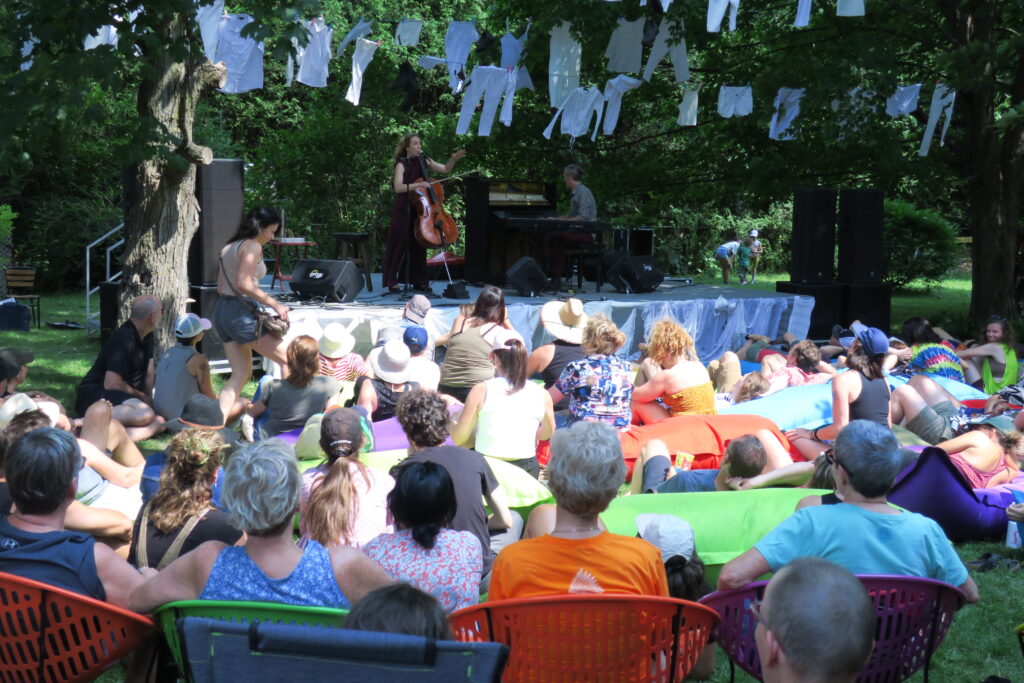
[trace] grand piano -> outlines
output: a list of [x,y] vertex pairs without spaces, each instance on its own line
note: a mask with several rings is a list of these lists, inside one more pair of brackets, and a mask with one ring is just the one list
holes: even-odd
[[600,235],[611,228],[608,224],[597,221],[550,221],[548,217],[557,215],[555,182],[474,178],[466,178],[466,257],[465,272],[467,281],[503,285],[506,281],[505,271],[519,258],[526,255],[535,258],[546,268],[546,234],[565,232],[585,232]]

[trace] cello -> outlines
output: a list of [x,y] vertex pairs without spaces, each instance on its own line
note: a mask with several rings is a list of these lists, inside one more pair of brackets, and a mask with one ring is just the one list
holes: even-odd
[[458,229],[452,217],[444,208],[444,191],[441,181],[435,181],[430,178],[424,156],[420,154],[419,159],[424,181],[429,184],[427,188],[418,188],[409,193],[409,200],[414,206],[418,217],[414,232],[416,240],[425,248],[447,248],[458,240]]

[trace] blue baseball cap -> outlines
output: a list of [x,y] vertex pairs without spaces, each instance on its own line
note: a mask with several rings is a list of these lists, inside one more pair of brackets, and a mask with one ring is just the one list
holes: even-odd
[[428,339],[427,331],[422,327],[412,326],[405,329],[403,336],[403,341],[409,349],[411,353],[415,354],[420,352],[427,347]]
[[884,332],[877,328],[860,326],[856,330],[856,337],[860,342],[866,354],[872,356],[887,353],[889,348],[889,338]]

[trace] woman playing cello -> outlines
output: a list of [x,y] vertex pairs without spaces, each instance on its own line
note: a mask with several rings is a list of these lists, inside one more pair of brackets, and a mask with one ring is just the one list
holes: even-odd
[[409,278],[415,291],[430,292],[426,264],[426,250],[414,236],[414,228],[417,217],[409,200],[410,194],[419,189],[427,190],[430,186],[424,179],[424,165],[428,172],[450,173],[458,160],[465,156],[465,150],[456,150],[444,165],[422,155],[422,143],[418,134],[408,133],[401,138],[393,157],[394,166],[393,187],[396,196],[393,205],[386,252],[383,264],[383,286],[393,293],[398,293],[399,272],[404,255],[409,257]]

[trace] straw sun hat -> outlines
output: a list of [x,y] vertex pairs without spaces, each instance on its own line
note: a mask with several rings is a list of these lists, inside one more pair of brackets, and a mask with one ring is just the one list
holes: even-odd
[[548,332],[558,339],[573,344],[580,344],[582,340],[582,334],[589,317],[584,313],[582,300],[571,298],[565,301],[552,301],[545,304],[541,311],[541,323]]

